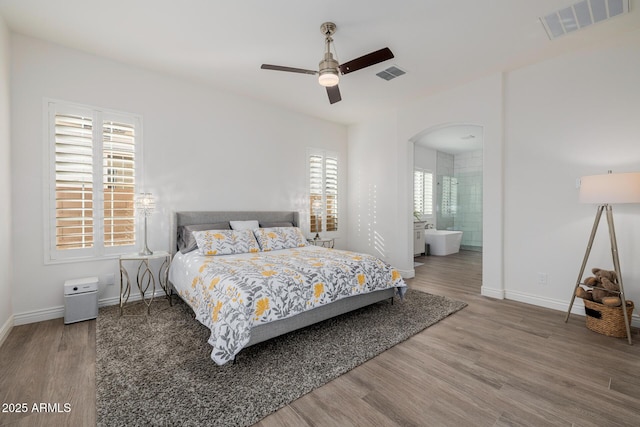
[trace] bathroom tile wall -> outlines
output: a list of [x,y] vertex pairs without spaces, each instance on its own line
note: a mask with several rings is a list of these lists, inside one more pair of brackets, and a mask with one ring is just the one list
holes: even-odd
[[458,192],[457,209],[454,222],[454,229],[463,231],[463,235],[461,246],[467,249],[481,249],[482,245],[482,170],[483,163],[482,158],[482,150],[459,153],[454,158],[454,175],[458,181]]
[[454,218],[452,215],[444,214],[442,213],[443,196],[442,192],[443,178],[445,176],[454,177],[454,155],[438,151],[437,153],[436,170],[436,228],[442,230],[453,229],[454,225]]

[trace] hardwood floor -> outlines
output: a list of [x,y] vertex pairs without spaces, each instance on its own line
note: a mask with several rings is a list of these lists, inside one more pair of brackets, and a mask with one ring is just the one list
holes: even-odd
[[[302,397],[262,420],[257,426],[467,426],[640,426],[640,335],[634,330],[634,346],[629,346],[624,339],[608,338],[585,329],[584,318],[575,315],[565,324],[564,313],[510,301],[500,301],[480,296],[481,276],[481,253],[463,251],[446,257],[424,257],[415,259],[425,265],[416,268],[416,278],[407,281],[410,287],[468,302],[466,308],[331,382]],[[29,406],[29,413],[0,413],[0,426],[86,426],[95,424],[95,320],[64,326],[61,318],[53,321],[15,327],[0,350],[0,399],[2,404],[26,402]],[[59,403],[62,412],[64,403],[71,403],[69,413],[32,413],[33,402]]]
[[[95,363],[96,357],[95,320],[77,323],[65,326],[62,318],[48,321],[14,327],[0,349],[0,402],[2,406],[0,414],[0,426],[90,426],[96,424],[95,405]],[[26,411],[18,412],[15,406],[26,404]]]
[[446,257],[422,257],[415,260],[425,264],[416,268],[416,278],[407,281],[410,287],[464,301],[470,304],[464,309],[322,387],[304,396],[258,423],[259,427],[284,426],[547,426],[640,426],[640,337],[634,329],[635,345],[629,346],[625,340],[602,336],[586,329],[583,317],[573,315],[566,325],[563,313],[512,301],[500,301],[480,296],[481,278],[481,253],[463,251]]

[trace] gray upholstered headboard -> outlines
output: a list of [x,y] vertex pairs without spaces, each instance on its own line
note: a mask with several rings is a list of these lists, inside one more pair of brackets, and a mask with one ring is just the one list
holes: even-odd
[[256,220],[260,222],[291,222],[295,226],[299,226],[299,213],[296,211],[183,211],[183,212],[174,212],[171,239],[171,249],[173,255],[177,250],[177,233],[178,227],[186,225],[202,224],[206,224],[236,220],[242,221],[245,220]]

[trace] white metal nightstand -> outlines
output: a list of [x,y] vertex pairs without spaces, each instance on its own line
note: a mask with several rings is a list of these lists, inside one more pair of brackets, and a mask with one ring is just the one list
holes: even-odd
[[[137,253],[128,254],[120,256],[119,262],[120,270],[120,314],[123,315],[123,307],[127,302],[129,298],[131,290],[131,281],[125,264],[131,262],[133,263],[138,262],[136,281],[137,286],[140,292],[142,301],[147,307],[147,313],[150,314],[150,306],[155,294],[156,284],[156,280],[164,291],[171,305],[171,300],[168,279],[169,266],[171,259],[171,255],[165,251],[156,251],[152,254],[148,255],[141,255]],[[163,259],[156,276],[151,268],[150,261]],[[147,300],[144,294],[149,291],[151,287],[151,295]]]
[[334,246],[334,240],[336,239],[330,238],[328,239],[322,238],[318,239],[307,239],[310,244],[317,246],[328,248],[333,248]]

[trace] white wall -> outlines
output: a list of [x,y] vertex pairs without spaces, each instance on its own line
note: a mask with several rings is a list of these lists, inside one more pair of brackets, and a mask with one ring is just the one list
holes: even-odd
[[[150,219],[151,249],[168,249],[169,212],[178,209],[306,209],[305,147],[314,146],[339,151],[347,168],[349,198],[340,200],[348,231],[339,242],[348,248],[376,254],[400,269],[407,278],[413,275],[411,247],[413,139],[423,131],[446,124],[476,124],[484,127],[483,268],[483,295],[510,298],[566,310],[593,220],[596,207],[577,204],[576,177],[612,170],[619,172],[640,170],[639,115],[640,36],[638,32],[608,44],[565,55],[503,75],[496,74],[420,100],[371,120],[345,128],[184,81],[155,74],[21,36],[11,37],[11,150],[7,146],[6,126],[0,134],[0,151],[11,152],[13,264],[0,257],[14,273],[0,279],[0,287],[11,281],[16,322],[60,316],[64,279],[115,272],[116,260],[44,266],[43,261],[42,161],[44,145],[41,119],[43,96],[143,114],[144,120],[146,189],[158,194],[160,211]],[[637,220],[640,207],[631,205],[614,207],[624,278],[629,298],[640,301],[640,267],[633,263],[640,253],[640,226]],[[610,256],[604,223],[588,266],[610,268]],[[6,82],[7,50],[0,52],[0,85]],[[117,287],[103,288],[101,298],[117,297]],[[0,306],[0,321],[12,314],[6,303]],[[537,285],[539,272],[548,274],[548,286]],[[8,199],[5,181],[0,186],[0,196]],[[0,121],[10,117],[0,106]]]
[[[337,151],[342,159],[341,173],[347,176],[347,127],[312,118],[194,83],[146,71],[23,36],[12,34],[12,99],[11,103],[12,145],[11,162],[13,183],[14,293],[14,310],[16,324],[62,316],[63,281],[73,278],[117,273],[116,259],[44,266],[43,215],[43,160],[45,145],[43,134],[43,98],[51,98],[141,114],[144,125],[144,188],[158,196],[158,211],[149,220],[149,247],[153,250],[168,250],[170,217],[174,210],[292,210],[307,211],[306,147],[317,147]],[[100,299],[110,302],[119,295],[117,285],[101,287]],[[346,246],[346,230],[338,235],[337,246]],[[346,184],[342,189],[341,205],[346,207]],[[345,208],[341,213],[343,223],[348,222]]]
[[[609,169],[615,172],[640,172],[640,31],[626,37],[586,50],[569,54],[510,73],[506,79],[505,106],[506,165],[505,176],[505,275],[506,297],[566,311],[575,285],[595,216],[597,206],[578,204],[576,181],[580,176],[606,173]],[[622,271],[627,298],[640,303],[640,205],[618,205],[613,208]],[[603,218],[588,266],[613,269],[606,223]],[[538,273],[548,274],[548,285],[538,285]],[[577,312],[584,313],[580,299]]]
[[[640,171],[640,103],[640,84],[640,31],[626,36],[501,75],[495,75],[419,100],[381,118],[350,128],[350,171],[360,175],[351,177],[350,184],[369,181],[378,183],[377,194],[396,195],[377,203],[376,215],[386,219],[380,239],[387,243],[388,260],[410,278],[413,274],[409,240],[411,217],[411,182],[413,162],[412,139],[431,128],[443,125],[463,123],[483,126],[485,142],[483,153],[483,296],[504,297],[565,311],[568,307],[597,207],[577,203],[576,177],[607,172]],[[624,282],[628,298],[640,302],[640,238],[639,205],[614,206],[614,213]],[[613,269],[606,224],[603,220],[588,266]],[[356,234],[355,219],[366,216],[369,204],[350,203],[350,245],[366,247],[368,235]],[[547,285],[538,284],[539,272],[548,277]],[[579,300],[573,311],[585,313]]]
[[[483,210],[486,214],[483,220],[485,254],[483,258],[483,294],[502,297],[502,141],[502,75],[493,75],[448,91],[437,94],[406,105],[401,109],[349,128],[350,196],[355,197],[354,191],[365,191],[364,183],[376,184],[376,217],[385,219],[377,227],[378,240],[385,242],[386,259],[403,273],[403,277],[414,277],[413,258],[411,247],[412,213],[413,143],[419,135],[430,129],[447,124],[476,124],[484,127],[484,182],[486,187],[483,202]],[[349,245],[360,250],[371,245],[371,234],[358,232],[358,221],[370,215],[370,204],[352,200],[350,204]]]
[[[484,234],[483,251],[483,279],[482,294],[489,296],[503,298],[502,251],[503,202],[502,181],[503,160],[502,103],[503,75],[495,74],[435,95],[408,105],[399,111],[399,131],[397,140],[401,172],[398,191],[401,214],[399,221],[404,224],[403,229],[409,230],[411,198],[410,190],[411,168],[413,159],[410,141],[426,130],[444,125],[463,124],[470,124],[482,126],[484,135],[483,158],[484,165],[483,176],[484,189],[483,200],[483,230]],[[410,235],[408,231],[398,249],[406,248],[405,259],[411,261],[409,239]]]
[[350,249],[375,255],[401,269],[405,266],[397,251],[399,235],[397,224],[397,190],[398,170],[397,153],[395,141],[397,132],[395,117],[381,116],[367,124],[350,126],[348,151],[349,165],[348,186],[349,190],[348,211],[348,240]]
[[4,20],[0,16],[0,296],[0,345],[8,333],[13,323],[12,296],[12,267],[11,228],[11,193],[10,156],[11,150],[10,139],[10,35]]

